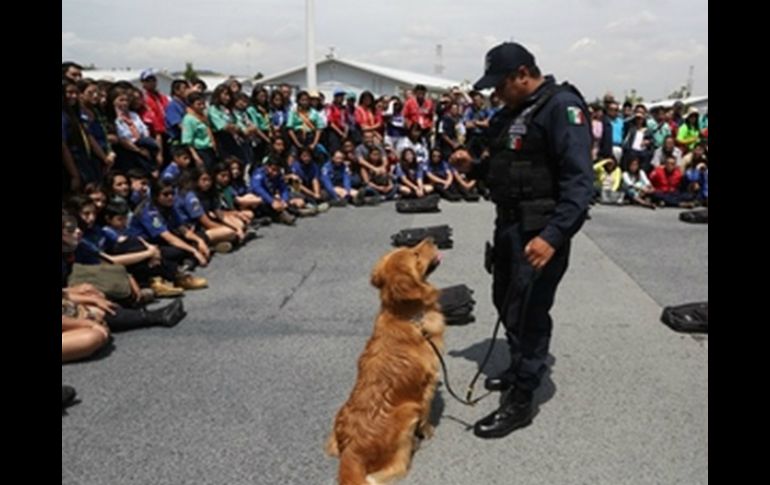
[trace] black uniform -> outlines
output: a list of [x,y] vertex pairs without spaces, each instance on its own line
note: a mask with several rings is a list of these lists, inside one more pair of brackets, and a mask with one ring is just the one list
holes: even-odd
[[[567,269],[571,238],[582,226],[593,189],[593,174],[590,156],[591,138],[586,104],[578,91],[567,84],[557,85],[552,76],[546,76],[543,84],[517,110],[503,109],[493,118],[490,128],[490,156],[474,167],[471,175],[485,179],[497,211],[494,236],[493,283],[493,299],[506,327],[512,357],[508,380],[518,389],[535,390],[544,372],[551,336],[552,320],[549,314],[558,284]],[[533,282],[523,323],[520,317],[526,289],[535,274],[524,253],[527,242],[539,235],[555,249],[555,254]]]

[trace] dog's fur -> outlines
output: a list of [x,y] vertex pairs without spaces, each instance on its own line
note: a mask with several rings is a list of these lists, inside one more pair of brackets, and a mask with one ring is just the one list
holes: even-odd
[[432,436],[432,426],[428,420],[439,371],[439,361],[426,336],[441,350],[443,344],[444,320],[438,305],[438,290],[426,281],[427,274],[438,264],[439,252],[431,240],[425,240],[413,248],[397,249],[387,254],[376,264],[371,277],[372,284],[380,290],[381,308],[375,323],[373,333],[359,359],[357,380],[349,398],[337,414],[332,432],[326,444],[327,453],[340,458],[339,485],[356,485],[384,483],[406,475],[418,438]]

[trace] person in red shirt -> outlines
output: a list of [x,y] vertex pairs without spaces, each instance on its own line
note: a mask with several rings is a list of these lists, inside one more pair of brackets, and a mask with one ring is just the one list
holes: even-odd
[[666,206],[673,207],[681,207],[690,208],[694,207],[693,198],[693,194],[680,191],[680,187],[682,182],[682,173],[676,162],[676,158],[671,154],[665,158],[665,163],[655,168],[650,175],[649,179],[655,191],[649,195],[652,201],[662,207]]
[[424,132],[429,131],[433,128],[434,105],[432,100],[426,97],[427,88],[423,85],[416,85],[414,89],[415,96],[408,98],[403,108],[403,112],[406,128],[409,129],[413,124],[417,124],[422,128]]
[[359,98],[359,104],[354,113],[355,121],[362,133],[370,131],[375,134],[376,143],[382,143],[382,138],[383,118],[381,112],[377,111],[373,94],[368,91],[363,91]]
[[144,99],[146,108],[152,115],[145,117],[152,122],[148,127],[153,136],[160,136],[162,148],[160,152],[165,160],[170,160],[171,158],[166,148],[169,144],[166,132],[165,119],[165,111],[170,102],[169,98],[164,94],[157,91],[157,78],[153,69],[146,69],[140,75],[140,80],[144,89]]
[[343,142],[348,138],[349,130],[348,122],[344,106],[346,90],[338,88],[333,92],[333,103],[328,107],[327,122],[327,146],[329,153],[333,153],[341,148]]

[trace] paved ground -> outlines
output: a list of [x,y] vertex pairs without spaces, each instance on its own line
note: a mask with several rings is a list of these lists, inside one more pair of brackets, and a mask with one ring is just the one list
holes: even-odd
[[[431,279],[439,286],[464,282],[476,290],[477,323],[448,329],[447,362],[455,389],[462,390],[475,372],[491,335],[494,316],[490,300],[490,280],[481,267],[482,248],[492,229],[492,207],[485,203],[442,205],[442,213],[414,216],[397,215],[392,206],[338,209],[293,228],[270,226],[261,238],[235,254],[219,257],[201,273],[210,279],[211,288],[184,296],[189,315],[177,328],[141,330],[117,335],[113,350],[99,360],[62,366],[62,382],[74,385],[83,401],[62,417],[62,484],[333,484],[337,463],[321,451],[335,412],[348,395],[355,376],[355,362],[369,334],[379,301],[368,277],[375,260],[389,248],[389,236],[400,228],[449,222],[455,230],[455,244]],[[533,425],[499,441],[475,439],[468,426],[495,407],[495,396],[467,409],[440,391],[435,406],[438,423],[435,437],[418,450],[406,483],[451,485],[507,483],[532,484],[708,484],[708,339],[676,334],[658,322],[662,305],[708,299],[708,227],[679,223],[676,210],[594,207],[593,217],[574,241],[571,265],[557,296],[551,372],[536,396],[541,408]],[[503,345],[497,346],[488,373],[507,365]]]

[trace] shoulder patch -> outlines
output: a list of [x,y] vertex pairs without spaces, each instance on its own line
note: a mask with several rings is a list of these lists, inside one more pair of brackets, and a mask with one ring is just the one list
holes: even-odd
[[581,109],[575,106],[567,107],[567,114],[569,123],[575,125],[583,125],[585,122],[585,118],[583,113]]

